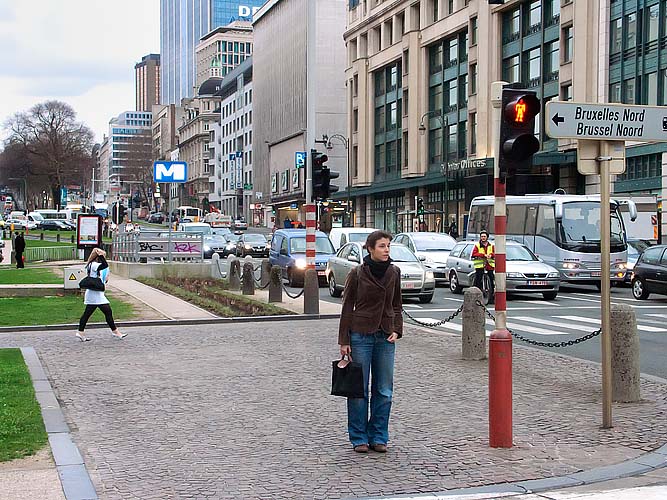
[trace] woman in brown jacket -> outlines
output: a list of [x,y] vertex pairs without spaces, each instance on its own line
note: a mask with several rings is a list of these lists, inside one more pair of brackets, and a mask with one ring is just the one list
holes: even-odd
[[[390,252],[391,234],[384,231],[375,231],[367,237],[366,248],[369,253],[364,259],[363,263],[349,273],[345,285],[339,333],[340,356],[351,354],[354,361],[362,364],[364,379],[364,398],[347,398],[349,438],[356,452],[367,453],[370,448],[379,453],[387,452],[388,424],[392,402],[395,341],[402,337],[403,324],[400,270],[391,263]],[[368,416],[369,400],[368,385],[371,375],[370,420]]]

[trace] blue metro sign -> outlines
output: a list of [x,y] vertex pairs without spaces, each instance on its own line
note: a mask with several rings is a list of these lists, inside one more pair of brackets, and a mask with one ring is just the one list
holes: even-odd
[[171,183],[171,182],[178,183],[185,183],[187,180],[187,162],[175,162],[157,161],[153,163],[154,178],[154,182]]

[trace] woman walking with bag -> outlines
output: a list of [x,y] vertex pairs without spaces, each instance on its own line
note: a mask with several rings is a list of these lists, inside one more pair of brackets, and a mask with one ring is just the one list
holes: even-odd
[[[105,316],[106,322],[112,331],[112,335],[120,339],[124,338],[127,334],[119,332],[114,321],[111,307],[104,291],[85,289],[84,303],[86,307],[80,319],[78,331],[75,336],[81,341],[84,342],[92,340],[84,335],[84,330],[87,322],[90,317],[97,308],[101,310]],[[105,258],[106,254],[105,251],[99,248],[94,248],[89,257],[86,266],[86,270],[89,277],[101,279],[104,284],[108,281],[108,264]]]
[[[366,245],[369,255],[365,256],[363,262],[349,273],[345,285],[338,340],[341,356],[350,355],[353,360],[362,365],[365,398],[348,398],[348,433],[355,452],[367,453],[369,449],[382,453],[387,451],[389,417],[392,403],[395,342],[402,337],[403,324],[400,270],[390,262],[390,248],[391,234],[384,231],[375,231],[367,237]],[[369,379],[371,383],[370,398],[368,389]],[[370,420],[368,415],[370,399]]]

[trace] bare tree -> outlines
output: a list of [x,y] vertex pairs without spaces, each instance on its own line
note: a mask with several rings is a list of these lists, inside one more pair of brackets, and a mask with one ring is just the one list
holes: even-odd
[[[70,183],[80,184],[90,177],[94,163],[90,153],[93,145],[93,133],[86,125],[76,120],[76,113],[68,104],[58,101],[49,101],[33,106],[29,111],[17,113],[5,123],[5,127],[10,133],[4,149],[10,148],[14,154],[18,153],[21,161],[13,164],[12,168],[22,168],[25,175],[43,177],[52,193],[55,208],[60,208],[60,188]],[[0,162],[0,168],[6,168]]]

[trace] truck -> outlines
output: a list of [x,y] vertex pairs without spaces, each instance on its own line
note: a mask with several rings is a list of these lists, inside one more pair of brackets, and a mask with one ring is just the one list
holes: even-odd
[[212,212],[205,215],[204,222],[208,223],[211,227],[224,228],[231,228],[232,224],[232,217],[229,215],[225,215],[221,213],[217,212]]

